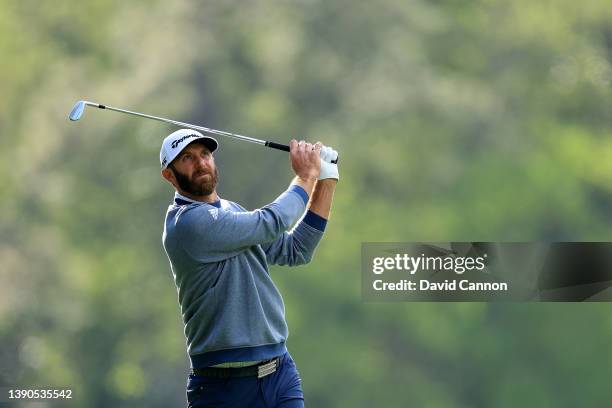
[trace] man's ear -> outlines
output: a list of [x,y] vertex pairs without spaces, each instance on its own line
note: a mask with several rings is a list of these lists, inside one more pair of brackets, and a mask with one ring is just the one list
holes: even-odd
[[176,186],[176,179],[173,172],[168,168],[166,168],[161,171],[162,178],[163,177],[164,178],[174,186]]

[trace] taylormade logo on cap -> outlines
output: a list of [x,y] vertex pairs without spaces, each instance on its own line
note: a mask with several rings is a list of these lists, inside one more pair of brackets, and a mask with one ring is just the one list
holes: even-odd
[[205,136],[199,132],[191,129],[180,129],[167,136],[163,141],[160,153],[160,161],[162,169],[166,168],[178,155],[187,145],[196,140],[201,140],[209,150],[211,152],[215,151],[218,147],[218,143],[213,137]]
[[171,145],[171,146],[173,149],[175,148],[182,142],[186,139],[189,138],[197,138],[198,136],[194,134],[191,134],[184,136],[177,140],[174,140]]

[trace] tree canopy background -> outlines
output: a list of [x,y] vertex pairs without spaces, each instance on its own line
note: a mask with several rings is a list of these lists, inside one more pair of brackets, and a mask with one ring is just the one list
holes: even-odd
[[[360,294],[360,244],[367,241],[523,241],[538,240],[609,241],[612,234],[612,9],[606,1],[379,0],[367,2],[305,0],[264,2],[69,1],[0,0],[0,367],[0,386],[73,388],[77,407],[182,407],[188,365],[176,294],[161,243],[162,221],[173,190],[159,175],[159,143],[173,128],[154,122],[107,112],[88,111],[81,121],[71,124],[66,117],[75,100],[85,99],[286,143],[293,137],[325,142],[340,151],[340,181],[326,235],[310,265],[292,269],[273,267],[271,272],[285,299],[290,333],[288,345],[302,376],[308,407],[600,407],[610,403],[609,368],[612,361],[612,317],[610,304],[363,303]],[[286,155],[252,145],[219,138],[220,195],[254,209],[272,201],[292,177]],[[65,406],[51,401],[36,406]]]

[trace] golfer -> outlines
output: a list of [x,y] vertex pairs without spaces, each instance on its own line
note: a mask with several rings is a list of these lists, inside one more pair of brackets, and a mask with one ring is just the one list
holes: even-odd
[[288,333],[283,300],[270,275],[268,264],[295,266],[309,262],[326,226],[338,177],[337,165],[329,162],[338,155],[329,147],[292,140],[290,146],[290,161],[295,177],[286,191],[269,204],[255,211],[248,211],[238,204],[219,197],[216,191],[218,176],[213,154],[218,147],[217,140],[190,129],[181,129],[166,137],[161,148],[160,159],[163,177],[175,187],[174,202],[168,207],[163,235],[163,245],[170,262],[178,294],[191,368],[187,383],[187,407],[274,407],[283,408],[304,407],[304,400],[300,377],[286,346]]

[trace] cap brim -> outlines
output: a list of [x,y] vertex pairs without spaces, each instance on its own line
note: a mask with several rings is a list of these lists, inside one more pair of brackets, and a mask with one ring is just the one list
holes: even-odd
[[210,137],[206,136],[195,139],[186,145],[184,146],[186,147],[191,144],[196,143],[200,143],[206,146],[207,148],[211,153],[217,150],[218,146],[218,142],[214,139]]

